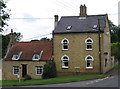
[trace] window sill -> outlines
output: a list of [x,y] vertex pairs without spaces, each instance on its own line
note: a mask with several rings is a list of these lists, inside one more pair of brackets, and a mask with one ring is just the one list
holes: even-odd
[[62,49],[63,51],[67,51],[69,49]]
[[18,59],[11,59],[14,61],[20,60]]
[[93,67],[86,67],[86,69],[93,69]]
[[86,49],[87,51],[91,51],[93,49]]
[[39,61],[41,59],[31,59],[34,61]]
[[43,75],[41,74],[35,74],[39,76],[39,75]]
[[62,69],[68,69],[69,67],[62,66]]
[[12,74],[15,75],[19,75],[17,74]]

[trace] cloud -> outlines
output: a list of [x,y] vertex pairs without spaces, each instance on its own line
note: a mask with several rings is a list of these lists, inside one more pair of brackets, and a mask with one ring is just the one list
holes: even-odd
[[27,13],[23,13],[23,23],[24,21],[29,23],[30,22],[31,23],[32,21],[32,23],[37,21],[37,18],[36,18],[31,15]]

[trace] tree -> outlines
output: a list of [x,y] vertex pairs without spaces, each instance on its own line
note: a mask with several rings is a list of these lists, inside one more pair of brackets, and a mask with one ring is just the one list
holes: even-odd
[[0,17],[1,15],[0,20],[0,32],[2,32],[4,30],[5,26],[8,26],[7,22],[5,21],[9,20],[10,14],[10,10],[6,9],[7,8],[5,2],[2,0],[0,0]]
[[15,32],[13,33],[14,37],[14,41],[17,42],[18,42],[22,39],[23,35],[20,34],[22,33],[18,33]]
[[50,39],[46,37],[42,38],[41,37],[40,41],[50,41]]
[[[2,35],[2,58],[5,56],[9,42],[10,42],[10,34],[6,34],[8,35]],[[14,37],[14,40],[15,42],[20,41],[22,37],[21,33],[17,33],[15,32],[13,33]]]
[[111,50],[111,55],[114,56],[115,56],[115,60],[120,60],[120,43],[116,42],[117,43],[112,43]]
[[112,21],[109,20],[109,26],[111,30],[111,42],[113,43],[120,42],[119,33],[120,35],[120,30],[118,26],[114,25]]
[[52,78],[56,77],[56,66],[54,61],[47,61],[45,65],[44,66],[42,78],[45,79]]

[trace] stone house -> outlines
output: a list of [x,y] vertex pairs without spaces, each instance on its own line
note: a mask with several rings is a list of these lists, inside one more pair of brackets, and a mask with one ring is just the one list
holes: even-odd
[[[45,63],[47,62],[45,61],[50,61],[52,57],[52,42],[50,41],[39,41],[23,42],[13,42],[13,39],[11,39],[10,42],[9,47],[8,45],[8,50],[4,59],[3,60],[3,74],[2,79],[5,80],[15,80],[19,79],[17,78],[18,72],[20,75],[20,79],[24,79],[25,75],[29,75],[32,77],[30,78],[36,79],[40,79],[43,72],[43,68]],[[13,33],[11,31],[10,37],[12,38],[13,37]]]
[[110,70],[112,66],[111,55],[111,38],[109,25],[108,20],[108,16],[107,14],[97,15],[87,15],[87,8],[85,5],[81,5],[80,8],[80,12],[79,16],[62,16],[58,22],[58,15],[55,15],[55,28],[53,32],[53,36],[54,54],[54,60],[56,64],[57,74],[59,76],[64,76],[80,74],[90,74],[95,73],[93,74],[101,73],[105,73]]

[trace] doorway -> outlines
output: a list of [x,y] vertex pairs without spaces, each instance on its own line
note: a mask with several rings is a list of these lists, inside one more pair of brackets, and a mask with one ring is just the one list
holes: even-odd
[[22,77],[26,77],[24,76],[27,75],[27,65],[26,64],[22,64]]

